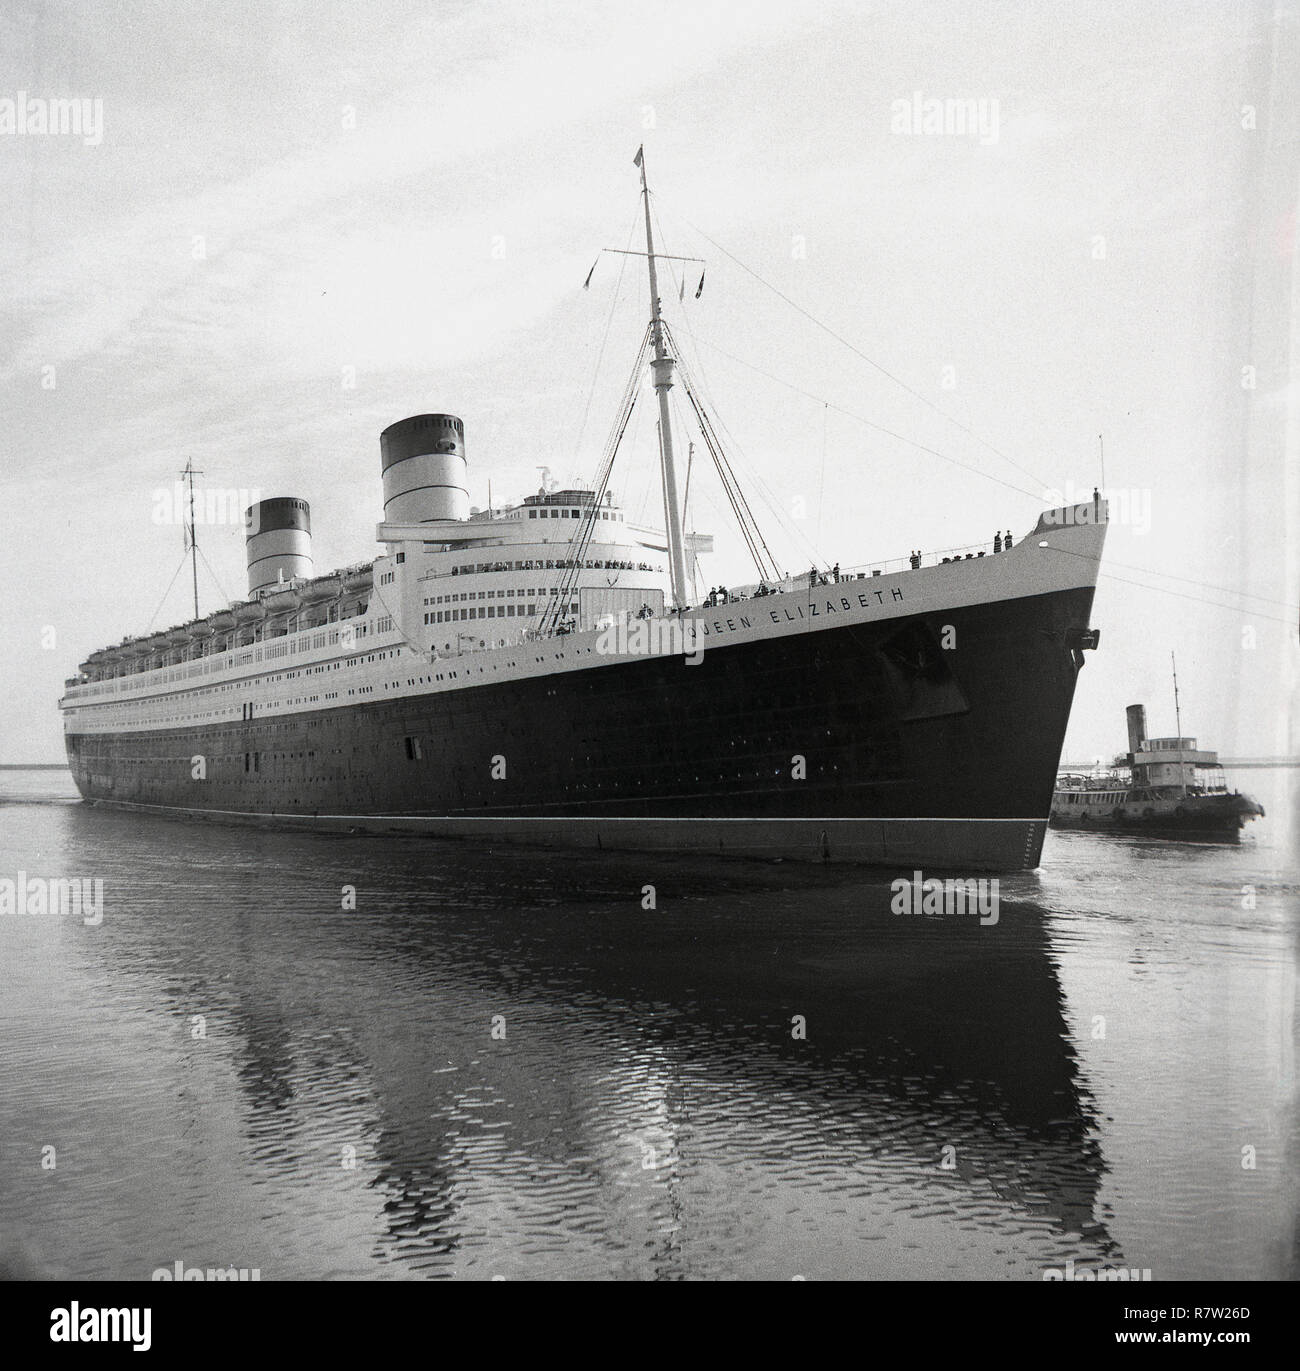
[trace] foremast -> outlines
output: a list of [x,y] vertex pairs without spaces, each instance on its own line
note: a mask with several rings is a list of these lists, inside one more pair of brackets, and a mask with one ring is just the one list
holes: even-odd
[[654,355],[651,364],[659,411],[659,429],[663,490],[673,609],[679,612],[687,607],[686,579],[682,517],[678,499],[669,405],[669,393],[673,384],[674,360],[666,346],[657,279],[656,261],[643,145],[633,160],[640,170],[646,234],[646,252],[649,275],[651,306],[651,336]]

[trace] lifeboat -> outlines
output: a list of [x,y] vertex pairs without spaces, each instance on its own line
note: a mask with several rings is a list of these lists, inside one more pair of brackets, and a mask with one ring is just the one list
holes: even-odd
[[166,650],[165,634],[157,634],[150,637],[138,640],[134,646],[135,670],[150,670],[160,665],[162,657]]
[[313,604],[337,597],[343,588],[343,578],[336,573],[308,583],[302,589],[302,599],[305,604]]
[[301,605],[303,597],[299,588],[291,584],[276,590],[264,596],[261,603],[265,606],[268,612],[274,614],[279,614],[295,610]]
[[104,651],[99,668],[101,679],[132,674],[140,669],[145,653],[144,640],[128,638],[118,645]]

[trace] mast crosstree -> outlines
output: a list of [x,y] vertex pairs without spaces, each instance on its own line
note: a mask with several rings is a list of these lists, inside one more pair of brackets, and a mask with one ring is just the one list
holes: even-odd
[[660,306],[655,252],[643,145],[638,150],[634,162],[640,171],[644,212],[651,305],[651,339],[654,356],[651,365],[659,410],[659,428],[665,513],[673,609],[680,612],[687,607],[683,530],[680,504],[678,499],[668,394],[673,384],[674,360],[668,349]]
[[[678,370],[701,434],[762,582],[784,580],[784,575],[768,547],[705,408],[698,387],[684,361],[677,354],[673,334],[662,313],[658,279],[659,261],[705,263],[703,258],[656,252],[643,145],[633,159],[641,174],[646,242],[645,251],[604,247],[599,251],[646,258],[649,277],[651,312],[634,373],[601,469],[600,485],[603,489],[639,385],[640,370],[648,348],[658,411],[657,433],[660,450],[660,475],[670,579],[670,612],[683,613],[694,599],[695,547],[690,547],[690,580],[688,584],[688,540],[696,537],[685,533],[685,498],[679,498],[669,397]],[[558,624],[566,597],[560,594],[542,625]],[[588,289],[599,260],[599,253],[582,286]],[[584,546],[588,533],[585,526],[574,538]],[[690,491],[691,467],[687,459],[686,494]],[[696,299],[702,291],[704,278],[702,271]]]
[[199,604],[197,584],[197,546],[195,532],[195,506],[193,477],[204,473],[193,468],[191,458],[187,458],[187,464],[180,474],[188,482],[188,519],[186,525],[186,530],[192,574],[193,616],[196,621],[199,617]]

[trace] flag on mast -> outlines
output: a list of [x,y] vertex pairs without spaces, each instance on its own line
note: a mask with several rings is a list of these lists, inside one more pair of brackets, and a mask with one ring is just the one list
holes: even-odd
[[698,300],[701,296],[703,288],[706,268],[702,272],[698,286],[694,298]]
[[643,156],[643,145],[640,145],[634,159],[634,165],[639,168],[642,166]]
[[593,267],[591,268],[583,285],[583,289],[588,290],[594,271],[599,259],[593,263]]

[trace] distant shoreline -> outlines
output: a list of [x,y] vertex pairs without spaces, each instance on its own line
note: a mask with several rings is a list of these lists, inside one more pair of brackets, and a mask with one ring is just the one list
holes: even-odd
[[[1300,768],[1300,758],[1277,758],[1273,759],[1221,759],[1218,765],[1226,770],[1237,769],[1263,769]],[[1058,771],[1089,772],[1096,768],[1096,762],[1071,762],[1061,761]],[[1110,770],[1109,766],[1102,769]]]
[[0,771],[37,770],[69,770],[67,763],[20,763],[18,764],[0,764]]

